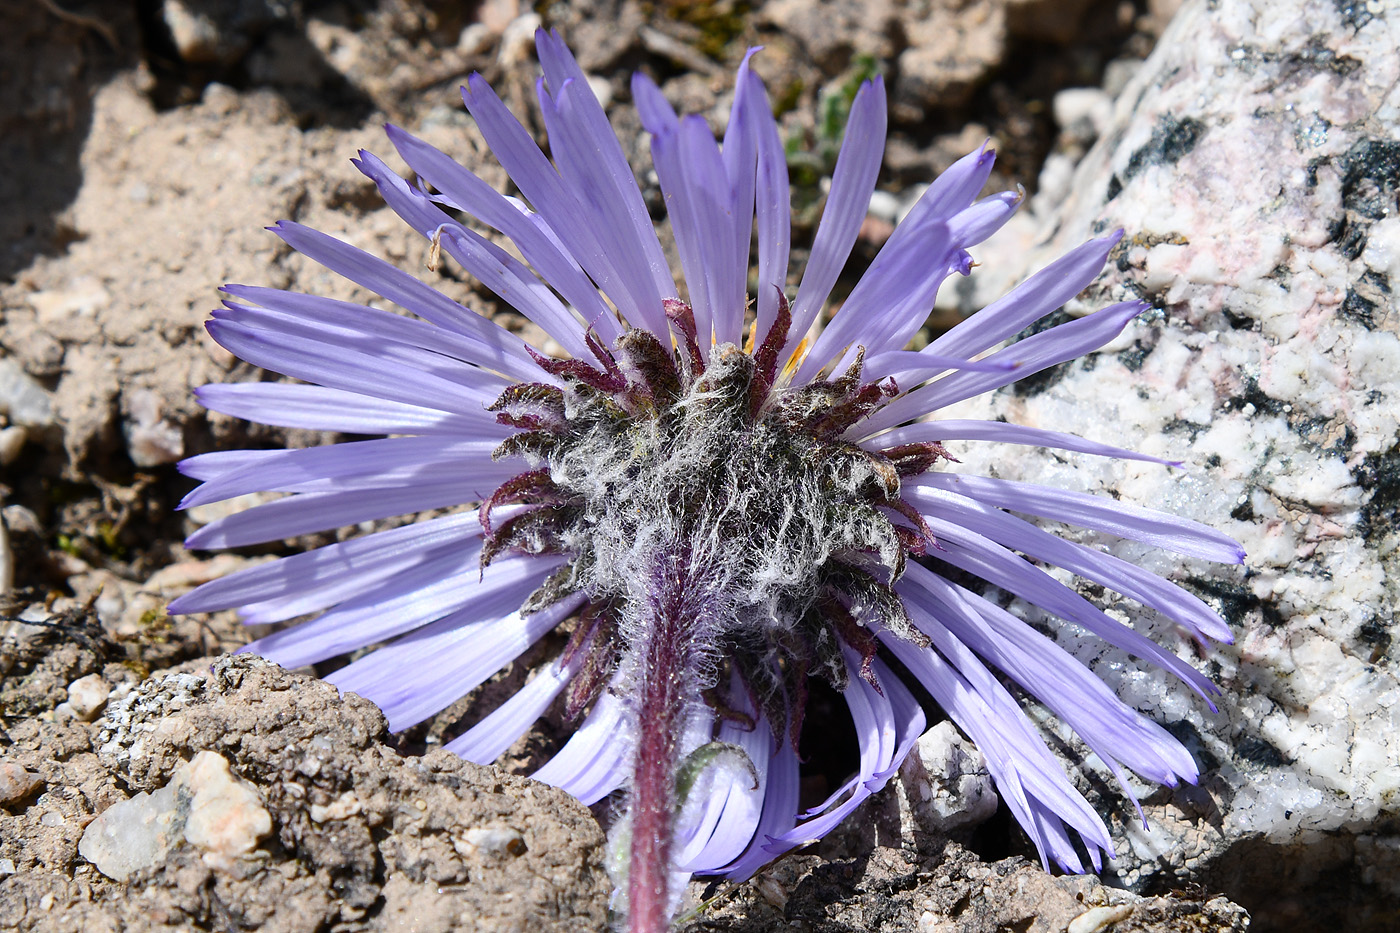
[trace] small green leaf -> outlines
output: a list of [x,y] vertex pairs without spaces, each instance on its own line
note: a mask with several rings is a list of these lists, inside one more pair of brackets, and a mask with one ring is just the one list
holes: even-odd
[[712,742],[701,746],[689,754],[678,769],[676,780],[676,807],[678,811],[684,806],[697,781],[711,767],[726,767],[745,770],[752,781],[751,788],[756,790],[760,784],[756,768],[745,750],[738,745],[722,742]]

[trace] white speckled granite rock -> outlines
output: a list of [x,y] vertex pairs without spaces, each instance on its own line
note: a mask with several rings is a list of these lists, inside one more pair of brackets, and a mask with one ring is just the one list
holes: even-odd
[[920,737],[913,752],[899,769],[899,781],[902,798],[901,807],[908,806],[911,821],[930,833],[945,835],[956,829],[981,823],[996,811],[998,800],[985,760],[979,750],[959,733],[953,723],[944,720]]
[[[1116,541],[1105,545],[1212,598],[1236,631],[1235,646],[1197,648],[1126,600],[1112,607],[1210,672],[1223,690],[1217,715],[1171,680],[1066,629],[1060,638],[1127,698],[1186,739],[1205,771],[1201,786],[1149,797],[1147,831],[1107,787],[1098,806],[1111,809],[1121,855],[1110,870],[1131,887],[1167,886],[1189,877],[1224,890],[1272,927],[1319,916],[1321,879],[1368,917],[1396,910],[1395,893],[1377,879],[1393,877],[1400,810],[1400,682],[1392,639],[1400,571],[1396,521],[1400,495],[1400,328],[1393,293],[1400,281],[1400,9],[1394,4],[1311,0],[1187,2],[1150,59],[1120,95],[1104,136],[1080,163],[1063,204],[1042,211],[1028,270],[1093,235],[1122,226],[1127,233],[1081,310],[1141,295],[1157,307],[1105,351],[966,406],[952,416],[987,416],[1078,433],[1188,462],[1185,471],[968,444],[955,451],[964,468],[1115,495],[1203,520],[1241,539],[1250,555],[1243,569],[1188,563]],[[1007,260],[992,242],[976,257],[991,266]]]

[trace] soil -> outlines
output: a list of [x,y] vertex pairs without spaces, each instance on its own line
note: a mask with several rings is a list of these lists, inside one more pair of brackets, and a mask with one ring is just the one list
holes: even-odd
[[[0,887],[0,928],[32,930],[336,929],[345,931],[490,929],[507,931],[601,929],[605,924],[609,881],[602,865],[603,835],[589,811],[562,791],[494,769],[469,764],[442,750],[419,758],[402,756],[385,744],[387,724],[376,706],[308,676],[285,671],[249,654],[191,664],[130,689],[130,672],[117,670],[127,688],[99,723],[89,724],[49,713],[12,725],[5,760],[38,778],[31,791],[9,805],[20,812],[0,817],[0,854],[10,872]],[[83,832],[99,812],[108,820],[128,800],[162,788],[183,761],[214,748],[264,812],[256,850],[233,858],[188,839],[142,862],[118,882],[81,858],[78,848],[111,873]],[[14,692],[41,704],[53,677],[48,662],[20,681]],[[129,825],[118,837],[117,848],[133,849]],[[63,671],[92,665],[81,653]],[[225,828],[239,815],[223,813]]]

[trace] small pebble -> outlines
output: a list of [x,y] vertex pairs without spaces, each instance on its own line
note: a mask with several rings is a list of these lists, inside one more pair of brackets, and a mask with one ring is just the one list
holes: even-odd
[[346,819],[361,812],[362,806],[354,791],[346,791],[328,805],[312,804],[309,810],[312,821],[318,823],[323,823],[329,820],[341,820]]
[[25,427],[18,425],[11,425],[0,430],[0,466],[9,466],[17,460],[27,440],[28,433]]
[[1133,908],[1128,905],[1094,907],[1077,917],[1068,924],[1066,933],[1100,933],[1118,922],[1127,918],[1132,914]]
[[0,516],[3,520],[3,524],[11,533],[36,534],[43,534],[43,528],[37,516],[30,508],[17,504],[12,504],[0,509]]
[[497,54],[498,63],[505,67],[518,67],[527,62],[533,53],[534,33],[541,25],[542,19],[537,13],[529,12],[518,17],[507,26],[502,34]]
[[26,373],[21,365],[13,358],[0,359],[0,414],[7,414],[12,424],[36,427],[46,427],[53,423],[53,409],[52,394]]
[[232,774],[226,759],[214,752],[202,751],[177,773],[175,780],[184,780],[192,797],[184,833],[188,842],[205,850],[203,861],[215,867],[228,868],[233,860],[252,851],[260,838],[271,831],[272,821],[256,790]]
[[134,872],[160,863],[181,838],[203,850],[202,861],[214,868],[228,870],[238,858],[250,852],[271,829],[271,817],[254,789],[231,773],[227,761],[215,752],[203,751],[176,771],[169,784],[153,793],[140,793],[107,809],[89,824],[79,843],[79,853],[105,875],[121,882]]
[[887,191],[875,190],[871,195],[868,207],[869,214],[886,221],[893,223],[898,219],[902,205],[899,197]]
[[148,390],[136,390],[127,397],[130,413],[123,427],[127,442],[128,454],[138,467],[152,467],[177,461],[184,456],[183,431],[164,416],[164,406],[160,396]]
[[754,883],[761,897],[770,905],[781,910],[786,907],[789,897],[789,891],[779,880],[769,875],[764,874],[757,877]]
[[468,854],[462,850],[478,853],[483,856],[498,858],[504,855],[521,855],[527,850],[522,835],[517,830],[505,828],[478,827],[464,830],[460,842],[453,846],[462,854]]
[[496,37],[489,27],[481,23],[471,23],[462,29],[457,46],[457,51],[464,55],[474,55],[484,53],[490,46]]
[[476,15],[479,22],[493,34],[502,34],[520,14],[520,5],[519,0],[482,0],[476,7]]
[[8,805],[24,799],[40,782],[39,778],[16,763],[8,761],[0,761],[0,805]]
[[1068,88],[1057,93],[1053,98],[1052,109],[1055,121],[1060,128],[1090,141],[1100,135],[1112,116],[1112,98],[1099,88]]
[[93,720],[106,703],[111,693],[111,688],[99,674],[91,674],[73,681],[68,688],[68,704],[76,718],[86,722]]
[[606,110],[613,104],[613,92],[611,83],[605,78],[597,75],[587,74],[585,76],[590,88],[602,107]]

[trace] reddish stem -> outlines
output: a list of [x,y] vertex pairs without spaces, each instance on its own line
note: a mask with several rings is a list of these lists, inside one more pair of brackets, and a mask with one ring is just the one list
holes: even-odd
[[695,589],[687,558],[670,554],[658,561],[652,590],[646,609],[650,617],[643,621],[636,671],[638,730],[631,790],[631,849],[628,879],[629,933],[665,933],[671,923],[669,889],[675,814],[675,782],[680,763],[678,740],[684,729],[688,701],[698,695],[695,679],[702,602]]

